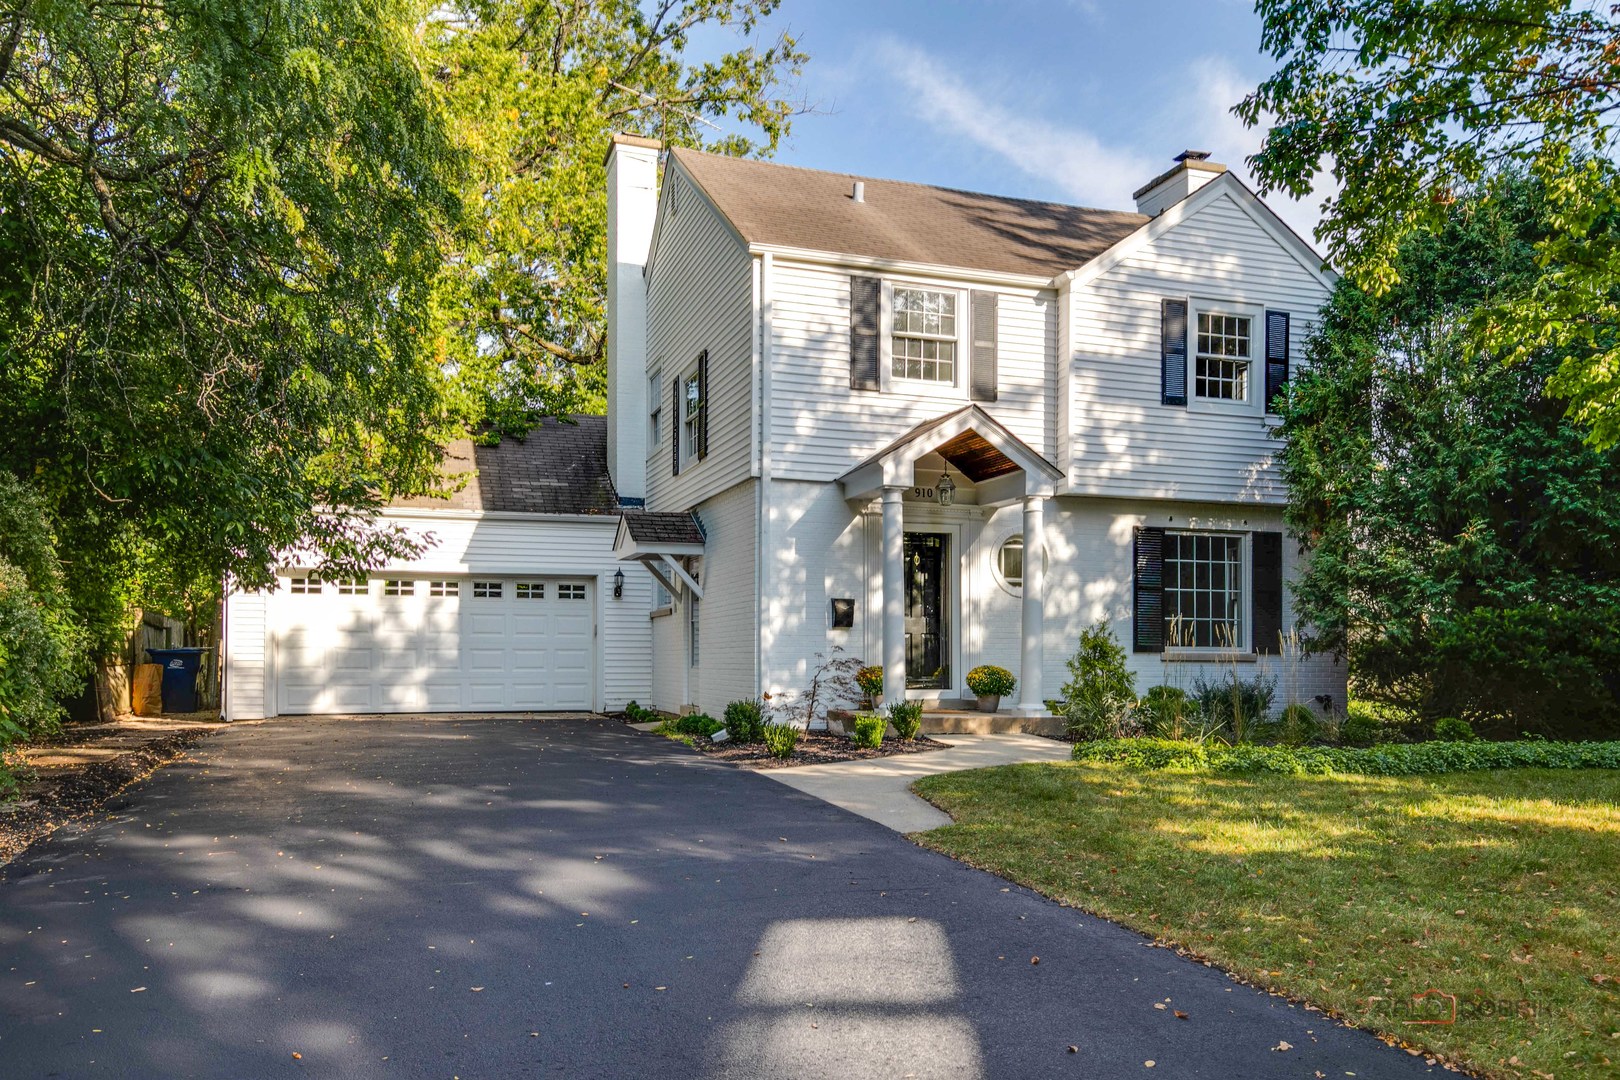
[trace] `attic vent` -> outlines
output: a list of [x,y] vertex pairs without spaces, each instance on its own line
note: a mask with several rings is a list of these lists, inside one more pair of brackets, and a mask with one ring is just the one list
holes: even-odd
[[859,203],[864,203],[864,182],[858,180],[853,183],[852,193],[851,197],[854,202]]

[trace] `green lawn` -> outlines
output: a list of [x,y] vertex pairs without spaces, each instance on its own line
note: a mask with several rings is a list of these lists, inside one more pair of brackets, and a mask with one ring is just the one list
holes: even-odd
[[[958,823],[916,837],[923,844],[1194,952],[1258,984],[1330,1009],[1350,1021],[1496,1076],[1614,1077],[1620,1074],[1620,772],[1526,770],[1419,777],[1223,777],[1077,764],[1013,766],[927,777],[915,789],[954,816]],[[1457,996],[1459,1016],[1453,1025],[1414,1025],[1434,1012],[1410,1006],[1411,996],[1433,988]]]

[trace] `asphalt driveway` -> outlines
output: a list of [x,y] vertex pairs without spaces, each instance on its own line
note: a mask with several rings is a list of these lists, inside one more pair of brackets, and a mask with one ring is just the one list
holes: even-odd
[[229,729],[128,794],[92,826],[66,829],[0,873],[0,1075],[11,1077],[836,1077],[1027,1077],[1396,1078],[1442,1072],[1320,1015],[1250,990],[1123,930],[916,847],[883,827],[784,786],[603,720],[295,719]]

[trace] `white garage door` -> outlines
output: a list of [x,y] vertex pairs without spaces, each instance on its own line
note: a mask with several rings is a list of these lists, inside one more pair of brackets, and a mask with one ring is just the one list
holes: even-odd
[[593,707],[596,656],[593,583],[590,579],[555,577],[471,577],[384,577],[352,582],[322,582],[305,576],[288,579],[277,598],[279,711],[283,713],[420,712],[531,710],[587,710]]

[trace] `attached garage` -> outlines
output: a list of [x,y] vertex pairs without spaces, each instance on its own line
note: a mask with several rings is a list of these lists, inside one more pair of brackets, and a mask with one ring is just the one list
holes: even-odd
[[613,551],[620,509],[607,476],[603,417],[578,417],[574,423],[551,421],[522,441],[508,439],[491,448],[462,443],[447,452],[445,472],[468,480],[450,499],[413,499],[388,508],[378,524],[405,529],[425,542],[421,555],[378,568],[364,580],[322,581],[308,562],[294,557],[280,572],[275,590],[227,592],[225,710],[231,720],[283,715],[426,712],[589,711],[620,708],[631,699],[649,700],[652,579],[640,565],[620,562]]

